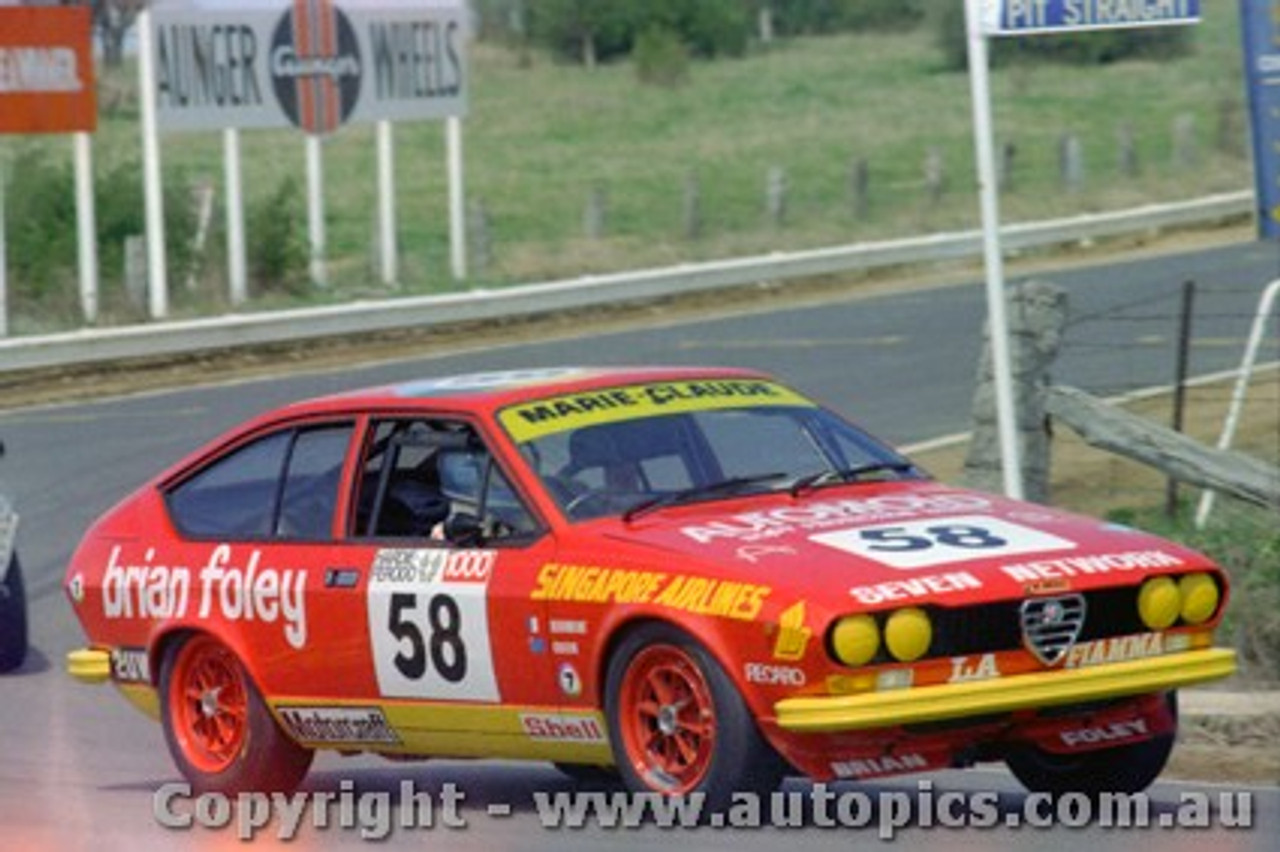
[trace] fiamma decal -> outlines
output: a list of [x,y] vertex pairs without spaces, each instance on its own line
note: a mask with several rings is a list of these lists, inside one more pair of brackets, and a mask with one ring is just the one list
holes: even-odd
[[108,619],[181,619],[191,615],[199,619],[219,618],[235,622],[283,623],[283,638],[294,648],[304,648],[307,638],[307,621],[305,604],[306,570],[261,566],[261,551],[253,548],[241,562],[235,558],[232,545],[222,544],[215,547],[206,563],[194,573],[189,566],[157,564],[155,548],[147,548],[140,563],[125,561],[123,547],[118,545],[112,549],[103,578],[102,600],[104,617]]
[[880,757],[835,762],[831,764],[832,771],[838,778],[864,778],[924,770],[929,768],[929,761],[920,753],[906,753],[899,755],[888,755]]
[[381,744],[398,744],[400,739],[379,707],[286,706],[278,708],[278,714],[286,729],[295,739],[306,742],[336,744],[376,743]]
[[1065,658],[1064,668],[1075,668],[1114,663],[1162,655],[1166,651],[1163,633],[1143,633],[1079,643],[1072,647]]
[[1001,570],[1015,581],[1022,583],[1033,583],[1039,581],[1068,579],[1080,576],[1103,575],[1112,573],[1176,567],[1184,565],[1183,560],[1174,555],[1159,551],[1134,551],[1122,553],[1069,557],[1003,566]]
[[552,563],[548,563],[541,568],[530,596],[532,600],[572,602],[630,604],[653,604],[696,614],[754,621],[772,587],[739,582],[648,571]]
[[889,581],[872,585],[852,587],[849,594],[859,602],[868,605],[875,605],[883,602],[905,600],[980,589],[983,585],[979,578],[968,572],[952,572],[943,574],[920,576],[898,581]]
[[523,731],[530,739],[538,741],[603,744],[607,742],[603,726],[597,717],[560,714],[532,713],[520,713],[520,720]]
[[681,533],[701,545],[723,539],[747,543],[760,542],[802,531],[817,531],[859,523],[867,524],[902,518],[911,518],[987,510],[991,508],[991,502],[982,496],[962,493],[945,493],[928,495],[893,495],[862,499],[848,499],[808,503],[734,515],[705,523],[683,527]]
[[794,406],[813,407],[813,403],[785,387],[769,381],[750,379],[704,379],[636,384],[568,394],[522,403],[503,409],[498,418],[515,441],[522,442],[577,428],[671,413],[759,406]]

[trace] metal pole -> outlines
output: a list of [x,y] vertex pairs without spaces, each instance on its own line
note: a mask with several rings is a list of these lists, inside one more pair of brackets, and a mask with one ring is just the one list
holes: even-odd
[[388,286],[394,285],[398,277],[395,203],[393,126],[389,121],[381,120],[376,123],[378,189],[379,205],[379,231],[382,280]]
[[[1261,297],[1234,388],[1227,415],[1217,445],[1218,450],[1230,449],[1239,423],[1258,354],[1266,331],[1267,321],[1280,295],[1280,278],[1269,284]],[[1215,491],[1205,490],[1201,496],[1195,519],[1197,529],[1203,528],[1212,510],[1215,500]]]
[[82,313],[85,324],[92,325],[97,321],[99,304],[99,276],[96,235],[91,138],[90,133],[78,132],[73,135],[77,217],[79,282]]
[[1009,498],[1022,499],[1024,495],[1008,328],[1002,251],[1000,242],[997,174],[990,101],[987,38],[981,27],[982,0],[966,0],[969,67],[973,108],[975,144],[983,230],[983,249],[986,272],[986,291],[1004,491]]
[[6,236],[7,228],[5,213],[6,205],[6,193],[8,178],[8,171],[7,164],[0,159],[0,338],[8,337],[8,291],[7,268],[7,240]]
[[239,131],[235,128],[227,128],[223,130],[224,164],[226,207],[229,298],[232,306],[237,307],[247,303],[248,297],[246,247]]
[[463,153],[462,126],[461,119],[456,116],[449,116],[446,120],[446,140],[449,188],[449,207],[451,262],[451,270],[455,280],[462,281],[467,278],[465,218],[464,212]]
[[136,22],[138,37],[140,92],[140,123],[142,135],[146,222],[149,311],[152,319],[164,319],[168,314],[168,300],[163,199],[155,97],[155,79],[153,33],[150,7],[143,7],[139,12]]
[[306,142],[306,156],[308,199],[308,227],[310,246],[310,277],[315,285],[322,288],[327,286],[325,259],[326,242],[323,195],[323,168],[321,138],[314,134],[308,134]]
[[[1189,359],[1191,332],[1196,285],[1194,281],[1188,280],[1183,283],[1181,299],[1181,307],[1178,331],[1178,344],[1176,356],[1172,425],[1174,431],[1181,433],[1184,427],[1185,415],[1186,386],[1189,369]],[[1171,476],[1166,483],[1166,515],[1171,521],[1177,518],[1178,482]]]

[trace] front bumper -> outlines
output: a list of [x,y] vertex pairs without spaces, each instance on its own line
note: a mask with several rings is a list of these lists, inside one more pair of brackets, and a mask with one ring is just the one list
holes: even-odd
[[776,722],[781,729],[802,733],[851,731],[956,719],[987,714],[1023,710],[1124,697],[1174,689],[1229,676],[1236,671],[1236,656],[1233,650],[1212,648],[1077,669],[1045,671],[980,681],[900,689],[854,695],[787,698],[775,704]]

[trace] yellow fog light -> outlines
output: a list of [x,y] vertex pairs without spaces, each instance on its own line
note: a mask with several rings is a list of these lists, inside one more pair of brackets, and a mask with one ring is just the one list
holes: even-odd
[[885,643],[891,655],[900,662],[912,662],[922,657],[928,650],[932,640],[932,626],[926,613],[919,608],[909,607],[894,612],[887,621],[884,632]]
[[1152,630],[1163,630],[1174,624],[1181,610],[1182,600],[1177,585],[1170,577],[1164,576],[1150,579],[1143,583],[1138,595],[1138,613],[1143,623]]
[[1210,618],[1217,609],[1220,598],[1217,584],[1208,573],[1194,573],[1182,577],[1177,584],[1181,600],[1181,617],[1187,624],[1201,624]]
[[839,661],[849,666],[859,666],[864,665],[874,658],[879,649],[880,639],[879,630],[872,615],[861,614],[840,619],[836,624],[832,632],[831,639],[832,650]]

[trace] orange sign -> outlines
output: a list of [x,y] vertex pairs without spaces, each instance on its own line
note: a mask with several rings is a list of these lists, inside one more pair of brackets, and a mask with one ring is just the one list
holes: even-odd
[[87,6],[73,7],[0,7],[0,133],[56,133],[92,131],[96,128],[96,92],[91,45],[91,9]]

